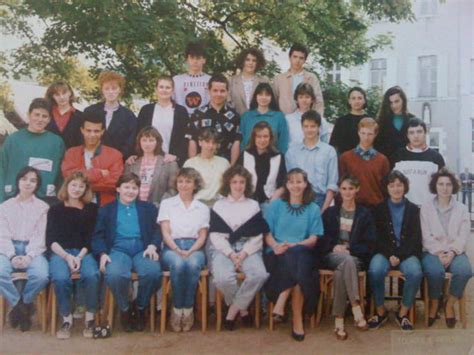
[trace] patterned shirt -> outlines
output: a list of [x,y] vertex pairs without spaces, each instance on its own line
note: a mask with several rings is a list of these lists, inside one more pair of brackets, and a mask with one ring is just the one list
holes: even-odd
[[377,153],[377,152],[373,147],[368,150],[364,150],[358,145],[355,149],[355,153],[361,157],[362,159],[367,161],[373,158]]

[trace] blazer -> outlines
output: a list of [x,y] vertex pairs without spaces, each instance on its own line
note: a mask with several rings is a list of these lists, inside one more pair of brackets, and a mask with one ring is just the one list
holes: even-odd
[[[241,116],[245,112],[249,110],[249,108],[246,103],[246,99],[245,92],[241,73],[236,75],[232,76],[229,80],[230,96],[229,94],[230,103]],[[253,85],[251,99],[258,84],[266,82],[267,83],[269,82],[268,78],[264,76],[256,75],[253,82]]]
[[[98,260],[102,253],[109,254],[113,246],[116,237],[118,206],[118,201],[114,201],[100,208],[98,213],[97,222],[92,237],[91,245],[93,254]],[[150,245],[156,246],[159,252],[161,243],[161,232],[156,223],[158,211],[154,205],[147,202],[136,200],[136,205],[142,241],[145,248]]]
[[[188,139],[185,138],[187,132],[187,128],[190,121],[186,108],[173,102],[174,108],[173,126],[170,139],[170,144],[169,153],[177,157],[178,166],[181,167],[188,158]],[[155,107],[155,103],[151,103],[143,106],[141,109],[138,116],[138,131],[147,126],[152,126],[153,115]]]
[[[152,203],[157,207],[159,207],[160,203],[163,198],[167,198],[176,195],[175,184],[176,178],[178,171],[178,166],[176,162],[164,162],[163,156],[158,156],[151,184],[148,198],[148,202]],[[140,176],[140,169],[143,158],[139,157],[132,165],[126,164],[125,168],[125,172],[132,172],[139,176]]]
[[83,113],[76,109],[72,114],[67,124],[62,132],[59,129],[53,116],[45,129],[59,136],[63,139],[66,149],[83,144],[83,138],[80,130],[82,123],[83,117]]

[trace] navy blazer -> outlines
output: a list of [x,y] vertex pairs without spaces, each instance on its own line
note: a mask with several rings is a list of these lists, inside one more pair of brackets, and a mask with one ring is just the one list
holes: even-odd
[[80,130],[82,122],[83,113],[76,109],[72,114],[62,133],[59,129],[53,117],[51,117],[50,121],[45,129],[51,132],[60,136],[63,140],[67,149],[73,147],[78,146],[83,144],[83,139],[82,134]]
[[[98,259],[102,253],[109,254],[113,246],[116,237],[118,206],[118,201],[116,200],[100,208],[98,213],[97,222],[92,237],[91,245],[93,254]],[[156,221],[157,221],[158,209],[152,204],[144,201],[136,200],[136,205],[142,241],[145,248],[149,245],[155,245],[159,251],[161,244],[161,233]]]

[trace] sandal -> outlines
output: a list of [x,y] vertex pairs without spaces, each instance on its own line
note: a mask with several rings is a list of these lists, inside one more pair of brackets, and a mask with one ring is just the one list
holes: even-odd
[[336,328],[334,329],[334,333],[336,336],[337,340],[345,341],[348,337],[348,333],[343,329],[345,328]]

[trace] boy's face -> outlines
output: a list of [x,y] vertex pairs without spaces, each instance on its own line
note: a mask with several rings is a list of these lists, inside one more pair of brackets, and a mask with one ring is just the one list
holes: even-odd
[[217,106],[221,106],[224,105],[225,101],[226,101],[228,92],[227,85],[224,83],[217,82],[213,82],[210,88],[209,89],[210,99],[213,104]]
[[96,123],[87,121],[83,121],[85,122],[81,128],[81,132],[83,136],[85,146],[88,147],[96,147],[99,143],[105,131],[102,123]]
[[421,148],[425,146],[426,142],[426,134],[422,126],[417,126],[415,127],[409,127],[407,131],[407,136],[411,146],[414,148]]
[[293,51],[290,57],[290,67],[295,71],[301,71],[306,60],[305,55],[303,52],[295,51]]
[[302,126],[303,134],[305,139],[315,139],[319,137],[320,129],[319,125],[313,121],[311,120],[305,120],[303,121],[302,122]]
[[35,108],[29,113],[29,117],[28,130],[31,132],[36,133],[40,133],[44,132],[50,120],[50,116],[49,112],[45,109],[41,108]]
[[212,140],[199,140],[198,142],[201,149],[201,153],[202,153],[207,156],[211,156],[215,154],[216,151],[218,146],[217,142],[211,139]]
[[362,145],[365,147],[370,147],[372,146],[376,136],[375,129],[376,128],[370,127],[363,127],[358,130],[358,133],[361,146]]
[[116,190],[119,194],[120,201],[124,204],[129,204],[133,202],[137,197],[139,193],[139,188],[135,183],[134,181],[130,181],[128,182],[122,183],[118,188],[117,186]]
[[203,71],[203,68],[206,62],[206,61],[205,57],[201,56],[189,55],[188,56],[186,60],[188,66],[188,70],[191,72],[195,73],[199,73]]

